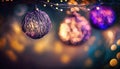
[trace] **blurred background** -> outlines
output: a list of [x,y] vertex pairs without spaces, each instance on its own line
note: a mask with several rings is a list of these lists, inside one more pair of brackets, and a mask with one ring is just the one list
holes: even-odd
[[[90,32],[92,33],[90,37],[87,41],[82,44],[76,46],[72,45],[68,45],[62,42],[59,37],[58,35],[59,27],[62,22],[67,15],[66,13],[68,9],[64,9],[60,10],[58,8],[49,6],[43,3],[41,3],[36,0],[1,0],[0,5],[0,69],[119,69],[120,67],[120,1],[118,0],[101,0],[102,3],[104,3],[108,5],[115,11],[116,15],[116,20],[114,25],[109,28],[105,30],[101,30],[97,29],[92,26],[91,27],[92,31]],[[35,8],[35,3],[39,9],[47,13],[49,16],[51,20],[52,24],[52,28],[51,28],[49,33],[44,36],[43,38],[37,39],[32,39],[27,36],[22,30],[21,27],[22,21],[26,13],[34,10]],[[100,2],[100,1],[96,0],[71,0],[76,2],[79,4],[86,4],[84,5],[90,4],[94,5],[95,4]],[[57,3],[68,4],[69,0],[41,0],[39,1],[44,1],[48,3],[50,2]],[[88,17],[89,12],[85,11],[79,11],[78,13],[85,17],[89,22]]]

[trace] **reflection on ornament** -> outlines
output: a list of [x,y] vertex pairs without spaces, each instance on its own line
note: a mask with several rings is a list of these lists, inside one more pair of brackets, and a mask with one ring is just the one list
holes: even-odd
[[77,45],[84,42],[84,41],[88,40],[91,34],[91,28],[87,20],[82,16],[81,16],[76,12],[75,12],[71,14],[67,17],[65,19],[61,24],[59,29],[59,33],[58,33],[61,40],[66,43],[69,44],[73,45]]
[[90,20],[93,26],[94,26],[99,29],[106,29],[111,26],[112,26],[115,20],[115,13],[110,7],[104,6],[101,6],[97,7],[93,7],[95,8],[91,9],[90,14]]
[[49,32],[51,25],[51,21],[49,17],[46,13],[42,11],[37,8],[35,11],[27,13],[27,14],[24,19],[22,27],[22,29],[25,33],[25,34],[34,39],[38,39],[42,37]]

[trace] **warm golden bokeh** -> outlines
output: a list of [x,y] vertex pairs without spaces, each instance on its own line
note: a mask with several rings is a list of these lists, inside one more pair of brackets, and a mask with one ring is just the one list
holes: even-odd
[[111,51],[115,51],[117,48],[118,47],[114,44],[112,45],[111,46]]
[[45,46],[42,44],[38,42],[37,42],[34,47],[34,51],[37,53],[43,53],[45,50]]
[[111,59],[109,63],[111,67],[115,67],[118,63],[117,59],[113,59],[115,58]]
[[10,47],[14,50],[19,53],[23,52],[25,48],[25,44],[24,46],[20,41],[19,43],[17,36],[16,38],[14,34],[13,36],[11,35],[7,35],[10,45]]
[[87,60],[86,58],[84,65],[87,67],[91,67],[93,63],[91,59],[89,57]]
[[107,31],[107,34],[110,39],[113,39],[114,35],[115,34],[111,31]]
[[89,3],[89,1],[87,0],[82,0],[81,4],[84,5],[88,5]]
[[7,37],[8,41],[10,47],[8,47],[15,51],[19,53],[22,53],[24,51],[25,47],[28,42],[28,41],[22,31],[20,27],[21,27],[19,23],[17,22],[13,22],[11,25],[11,29],[12,27],[11,31],[12,32],[5,35]]
[[113,33],[113,30],[105,30],[103,33],[103,35],[106,40],[106,42],[110,43],[108,44],[110,45],[114,42],[115,36],[115,30]]
[[12,27],[13,31],[18,34],[21,34],[22,31],[19,24],[16,22],[14,22],[11,27]]
[[6,38],[2,37],[1,39],[0,37],[0,49],[3,49],[5,47],[6,43]]
[[84,51],[87,52],[88,52],[89,48],[88,46],[84,46]]
[[[68,5],[78,5],[78,3],[74,0],[69,0]],[[73,12],[79,11],[79,7],[74,7],[70,8],[70,11]]]
[[61,62],[64,64],[66,64],[70,62],[70,57],[67,55],[65,54],[61,56]]
[[116,58],[120,60],[120,52],[118,52],[116,56]]
[[116,44],[119,46],[120,46],[120,39],[118,39]]
[[63,49],[63,46],[61,42],[59,41],[55,41],[54,46],[54,51],[57,55],[58,54],[62,53]]
[[5,52],[8,57],[10,60],[15,62],[16,60],[17,62],[17,57],[13,51],[11,50],[6,50],[6,52]]
[[42,38],[35,41],[32,43],[34,44],[33,49],[35,53],[39,53],[40,54],[50,50],[52,50],[53,47],[51,45],[54,43],[52,42],[54,38],[53,39],[54,35],[53,29],[51,32]]

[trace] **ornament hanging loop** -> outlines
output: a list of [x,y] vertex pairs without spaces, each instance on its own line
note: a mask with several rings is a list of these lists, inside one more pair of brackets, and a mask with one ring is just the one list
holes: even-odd
[[39,7],[38,9],[37,5],[35,5],[35,10],[39,11]]

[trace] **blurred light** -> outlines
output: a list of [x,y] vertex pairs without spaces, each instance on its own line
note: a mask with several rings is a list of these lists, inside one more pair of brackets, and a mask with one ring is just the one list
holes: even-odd
[[37,53],[43,53],[45,51],[45,47],[44,44],[40,45],[42,44],[37,42],[35,46],[34,47],[34,51]]
[[4,0],[1,1],[4,2]]
[[50,0],[47,0],[47,2],[50,2]]
[[84,51],[87,52],[88,52],[89,48],[88,46],[84,46]]
[[59,54],[62,53],[63,49],[62,45],[60,41],[56,41],[55,44],[55,45],[54,49],[55,53]]
[[101,9],[99,8],[101,7],[96,7],[97,10]]
[[118,39],[116,44],[119,46],[120,46],[120,39]]
[[68,0],[65,0],[66,3]]
[[[47,37],[46,38],[39,40],[34,43],[35,44],[33,50],[34,48],[35,53],[42,53],[46,51],[47,47],[50,48],[48,47],[50,43],[49,44],[50,41],[48,39],[51,39]],[[46,39],[47,39],[47,40],[46,40]]]
[[84,5],[88,5],[90,3],[89,0],[82,0],[81,4]]
[[60,4],[56,3],[56,7],[57,6]]
[[50,6],[53,7],[52,3]]
[[111,59],[109,63],[111,67],[115,67],[118,63],[117,59]]
[[17,52],[20,53],[24,51],[25,47],[19,40],[18,38],[20,38],[18,36],[14,35],[7,35],[9,43],[10,43],[10,47]]
[[21,29],[19,24],[16,22],[12,24],[12,27],[15,33],[21,33]]
[[55,8],[58,9],[58,7]]
[[0,38],[0,50],[4,48],[6,43],[6,39],[3,37],[4,38]]
[[87,10],[90,11],[89,7]]
[[88,67],[92,66],[93,63],[91,59],[89,58],[87,59],[86,59],[84,64],[85,64],[86,67]]
[[17,57],[13,51],[12,50],[8,50],[7,49],[6,54],[10,60],[15,62],[16,60],[17,62]]
[[42,5],[45,7],[46,7],[46,4]]
[[112,45],[111,46],[111,51],[115,51],[117,48],[118,47],[114,44]]
[[63,0],[60,0],[60,2],[63,2]]
[[64,64],[66,64],[70,62],[70,57],[67,55],[62,55],[61,58],[61,62]]
[[120,59],[120,52],[118,52],[116,56],[117,59]]
[[71,12],[70,11],[66,11],[67,14],[71,14]]
[[107,34],[110,39],[114,38],[114,33],[112,31],[108,31],[108,33]]
[[60,9],[61,13],[63,10],[64,9]]
[[103,35],[106,40],[110,46],[114,41],[115,37],[115,33],[111,30],[107,30],[103,32]]
[[7,3],[9,0],[6,0]]
[[14,0],[10,0],[12,1]]
[[33,49],[36,54],[41,54],[45,52],[50,50],[51,51],[52,50],[53,52],[53,47],[50,46],[53,45],[53,41],[54,33],[52,30],[51,32],[48,32],[50,33],[46,35],[46,36],[39,40],[37,40],[34,42],[32,43],[34,44]]

